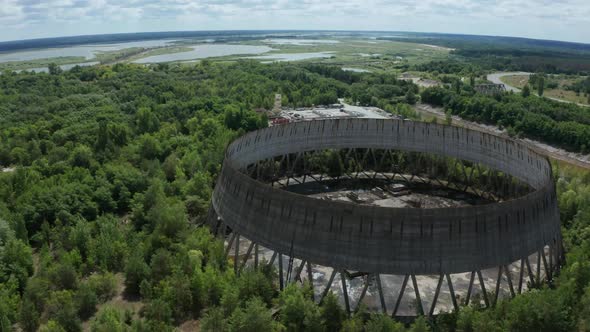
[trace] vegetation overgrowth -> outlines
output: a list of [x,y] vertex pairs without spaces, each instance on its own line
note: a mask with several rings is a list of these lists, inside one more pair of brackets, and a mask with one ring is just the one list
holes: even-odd
[[[211,192],[222,161],[224,148],[232,139],[246,132],[267,126],[268,120],[254,109],[272,108],[275,92],[283,94],[283,105],[300,106],[335,103],[341,98],[412,116],[410,105],[418,100],[418,86],[386,74],[357,74],[326,66],[282,64],[267,65],[246,61],[223,65],[206,61],[190,66],[157,65],[149,67],[126,65],[78,68],[65,72],[54,70],[50,74],[6,73],[0,76],[0,165],[16,169],[0,173],[0,331],[82,331],[172,331],[188,321],[198,320],[202,331],[527,331],[590,331],[590,176],[587,172],[556,166],[557,184],[568,263],[552,285],[543,286],[488,310],[473,305],[430,321],[423,317],[406,326],[382,314],[360,311],[349,318],[332,293],[319,305],[310,300],[310,288],[291,285],[279,293],[273,268],[243,271],[238,277],[234,274],[231,260],[225,258],[222,241],[213,237],[206,227],[201,226],[207,214]],[[521,123],[526,109],[550,125],[551,132],[562,123],[588,126],[590,120],[575,107],[558,109],[548,101],[511,95],[496,98],[479,96],[457,82],[458,87],[430,89],[422,93],[423,100],[445,105],[454,112],[470,114],[470,105],[480,105],[492,115],[484,121],[499,122],[527,135],[545,135],[544,128],[538,133],[527,131]],[[582,149],[587,126],[577,131],[550,134],[573,148]],[[138,303],[136,311],[122,309],[117,303],[123,301]],[[513,110],[503,114],[501,105]]]

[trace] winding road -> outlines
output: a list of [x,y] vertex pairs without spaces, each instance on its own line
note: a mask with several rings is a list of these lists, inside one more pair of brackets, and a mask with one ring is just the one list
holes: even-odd
[[523,76],[530,76],[531,74],[532,73],[524,72],[495,72],[497,73],[488,74],[486,78],[489,82],[490,81],[495,84],[504,84],[505,87],[507,91],[519,92],[522,90],[520,89],[509,85],[502,81],[501,78],[505,76],[512,76],[516,75]]
[[[506,91],[511,91],[517,93],[521,91],[521,89],[515,87],[507,84],[501,80],[502,77],[509,76],[519,75],[520,76],[529,76],[532,74],[528,72],[495,72],[497,73],[488,74],[486,78],[489,81],[495,84],[504,84]],[[544,97],[558,102],[567,103],[574,103],[574,102],[556,98],[552,97],[544,96]],[[589,107],[590,105],[575,103],[576,105],[585,107]],[[537,95],[534,91],[533,94]]]

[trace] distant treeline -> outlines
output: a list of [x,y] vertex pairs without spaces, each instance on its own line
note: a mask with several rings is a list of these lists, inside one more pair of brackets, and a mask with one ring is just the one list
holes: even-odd
[[451,34],[414,33],[407,33],[402,37],[379,37],[378,40],[393,40],[435,45],[459,49],[476,48],[502,49],[511,48],[522,50],[539,50],[569,53],[579,52],[580,53],[590,53],[590,44],[561,41],[534,39],[514,37],[489,36]]
[[508,132],[513,135],[520,135],[541,140],[545,142],[580,152],[587,153],[590,146],[590,114],[587,109],[573,104],[566,104],[532,96],[526,97],[515,94],[506,94],[493,97],[481,95],[474,95],[468,92],[469,86],[457,91],[450,89],[436,87],[424,90],[421,95],[422,101],[427,103],[444,107],[447,111],[466,119],[496,125],[507,128]]
[[238,38],[243,39],[249,37],[254,37],[259,38],[276,32],[278,31],[268,31],[264,30],[254,31],[247,31],[229,30],[227,31],[180,31],[158,32],[125,33],[117,34],[88,35],[63,37],[35,39],[0,42],[0,52],[14,51],[25,49],[33,49],[51,47],[59,47],[101,43],[114,43],[140,41],[160,39],[177,38],[222,38],[226,40],[230,38],[234,39]]
[[429,44],[453,48],[452,54],[488,69],[504,70],[541,71],[549,73],[579,73],[584,74],[590,72],[590,44],[508,37],[437,34],[409,34],[410,38],[391,37],[377,38],[380,39]]

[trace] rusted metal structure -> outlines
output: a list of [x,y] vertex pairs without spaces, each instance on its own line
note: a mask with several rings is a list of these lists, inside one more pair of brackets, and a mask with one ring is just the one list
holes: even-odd
[[[254,267],[259,266],[258,247],[263,246],[274,251],[271,261],[278,259],[280,286],[292,279],[302,280],[303,269],[307,268],[307,280],[312,281],[311,264],[317,264],[334,268],[329,281],[319,300],[328,292],[336,276],[340,274],[345,307],[351,312],[351,302],[347,293],[347,283],[352,275],[363,276],[364,284],[358,303],[362,302],[368,287],[376,287],[382,310],[397,316],[400,303],[408,286],[413,288],[417,302],[417,313],[434,314],[441,288],[448,288],[455,310],[459,306],[451,274],[468,272],[470,280],[460,300],[468,304],[476,287],[486,305],[493,305],[497,300],[501,281],[507,282],[512,296],[523,291],[528,281],[533,285],[544,279],[550,282],[563,260],[559,214],[551,166],[547,158],[526,145],[514,140],[464,128],[430,123],[388,119],[342,119],[301,122],[271,127],[246,134],[229,145],[213,197],[208,224],[219,234],[228,235],[227,255],[234,244],[235,268],[238,273],[254,253]],[[507,190],[513,182],[521,182],[529,188],[525,193],[514,191],[502,199],[487,193],[497,201],[484,205],[453,208],[390,208],[316,199],[284,190],[278,184],[289,185],[289,181],[320,181],[331,176],[304,169],[305,157],[324,150],[345,150],[362,167],[349,176],[392,178],[397,175],[405,176],[386,157],[390,151],[405,151],[454,158],[464,170],[462,180],[453,186],[484,195],[487,191],[476,186],[472,174],[480,165],[508,178],[501,187]],[[380,275],[404,276],[393,308],[386,308]],[[417,278],[422,275],[436,275],[438,279],[433,298],[429,300],[429,308],[424,307]],[[486,289],[481,270],[497,269],[497,279],[495,292]],[[452,181],[437,179],[421,174],[404,174],[425,181],[434,181],[451,187]],[[239,238],[252,241],[244,258],[238,258]],[[301,262],[284,272],[284,257]],[[509,270],[509,266],[516,266],[517,275]],[[295,175],[295,168],[304,170]]]

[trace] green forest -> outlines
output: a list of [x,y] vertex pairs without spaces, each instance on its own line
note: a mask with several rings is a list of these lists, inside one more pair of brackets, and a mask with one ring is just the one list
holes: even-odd
[[421,94],[421,100],[426,103],[444,107],[448,112],[466,119],[478,122],[497,125],[501,128],[506,128],[511,135],[516,136],[530,137],[572,151],[586,153],[590,152],[590,113],[587,108],[573,104],[562,103],[529,95],[511,93],[494,96],[488,96],[474,93],[470,86],[461,86],[457,85],[455,89],[448,89],[437,87],[425,89]]
[[451,53],[454,57],[482,67],[488,70],[541,72],[553,73],[562,73],[586,75],[590,72],[590,48],[587,44],[579,43],[570,43],[561,41],[495,36],[463,35],[434,33],[414,33],[410,32],[403,36],[396,36],[381,37],[377,39],[436,45],[453,48]]
[[449,87],[420,90],[414,83],[397,80],[393,74],[358,74],[323,65],[261,64],[251,61],[220,63],[205,61],[189,66],[159,65],[149,66],[118,64],[113,66],[77,67],[65,73],[54,67],[50,74],[4,72],[0,77],[0,169],[9,168],[0,173],[0,331],[173,331],[191,322],[204,331],[590,331],[590,172],[555,164],[555,172],[568,262],[554,282],[485,310],[477,306],[462,307],[459,312],[441,315],[433,320],[422,317],[407,325],[382,314],[362,310],[349,317],[332,293],[319,305],[310,299],[310,288],[291,285],[279,293],[274,269],[245,270],[237,277],[231,260],[226,259],[222,242],[203,225],[226,145],[241,134],[269,125],[265,116],[253,111],[259,108],[272,109],[275,93],[282,93],[283,104],[295,107],[337,103],[339,97],[416,118],[410,106],[418,100],[442,106],[465,118],[507,126],[514,134],[537,138],[580,152],[590,149],[590,116],[575,105],[557,104],[542,98],[509,94],[490,98],[476,94],[469,85],[458,82]]

